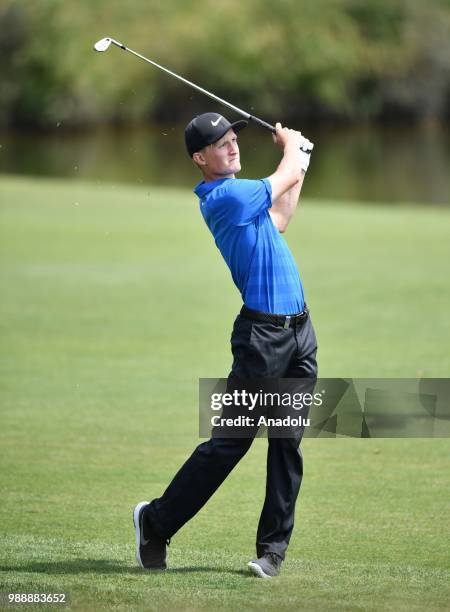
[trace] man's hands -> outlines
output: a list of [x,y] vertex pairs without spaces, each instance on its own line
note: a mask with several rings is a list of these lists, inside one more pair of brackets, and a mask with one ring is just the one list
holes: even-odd
[[299,151],[300,165],[301,168],[305,173],[308,168],[311,152],[313,148],[314,144],[302,135],[301,132],[284,127],[280,123],[276,123],[276,132],[272,134],[274,143],[285,153],[288,151],[293,150]]
[[300,140],[302,136],[300,132],[284,127],[278,122],[275,127],[276,128],[276,132],[272,134],[273,139],[275,144],[283,151],[284,151],[286,147],[292,146],[298,148],[300,145]]

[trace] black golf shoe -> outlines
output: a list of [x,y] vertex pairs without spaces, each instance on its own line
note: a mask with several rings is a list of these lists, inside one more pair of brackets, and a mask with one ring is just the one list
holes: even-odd
[[168,541],[160,536],[153,530],[143,525],[143,513],[145,509],[150,503],[147,501],[143,501],[135,506],[133,513],[133,519],[136,535],[136,560],[141,567],[147,569],[163,570],[167,568],[166,561],[167,547]]
[[282,558],[275,553],[269,552],[264,554],[259,558],[255,560],[248,563],[249,568],[253,574],[261,578],[271,578],[276,576],[279,574],[282,561]]

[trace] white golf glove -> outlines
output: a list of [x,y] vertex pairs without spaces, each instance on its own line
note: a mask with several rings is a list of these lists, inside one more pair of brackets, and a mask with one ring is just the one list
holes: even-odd
[[301,136],[300,139],[300,165],[305,174],[309,166],[310,157],[314,144],[305,137]]

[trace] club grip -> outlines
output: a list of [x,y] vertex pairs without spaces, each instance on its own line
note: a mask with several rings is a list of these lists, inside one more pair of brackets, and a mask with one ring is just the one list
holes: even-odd
[[250,115],[249,117],[249,121],[252,121],[257,124],[264,128],[269,130],[274,133],[276,130],[274,126],[255,116]]
[[[273,133],[277,132],[276,131],[276,128],[272,125],[257,117],[250,115],[249,114],[248,120],[253,122],[268,130],[269,130]],[[308,147],[306,151],[307,153],[311,153],[312,150],[314,146],[312,142],[310,147]]]

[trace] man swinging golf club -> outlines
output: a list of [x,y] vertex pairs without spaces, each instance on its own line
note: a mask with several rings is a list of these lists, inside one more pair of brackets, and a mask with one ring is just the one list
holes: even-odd
[[[200,200],[200,210],[242,296],[244,305],[234,324],[231,338],[233,361],[230,377],[238,379],[313,378],[317,376],[316,352],[317,348],[316,338],[306,305],[301,281],[294,259],[281,233],[285,231],[295,211],[313,145],[298,132],[277,124],[273,139],[282,152],[282,159],[274,173],[260,180],[243,180],[234,178],[241,169],[237,133],[248,124],[243,119],[232,124],[219,113],[205,113],[193,119],[185,129],[185,140],[188,153],[203,175],[203,179],[194,189]],[[166,547],[171,537],[202,508],[250,447],[253,438],[214,437],[199,445],[178,472],[161,497],[150,502],[141,502],[134,508],[133,517],[136,534],[136,559],[144,569],[166,569]],[[295,506],[303,475],[303,463],[300,448],[301,435],[284,438],[269,438],[268,445],[266,494],[257,532],[256,543],[257,559],[247,564],[256,577],[269,578],[278,575],[293,530]]]

